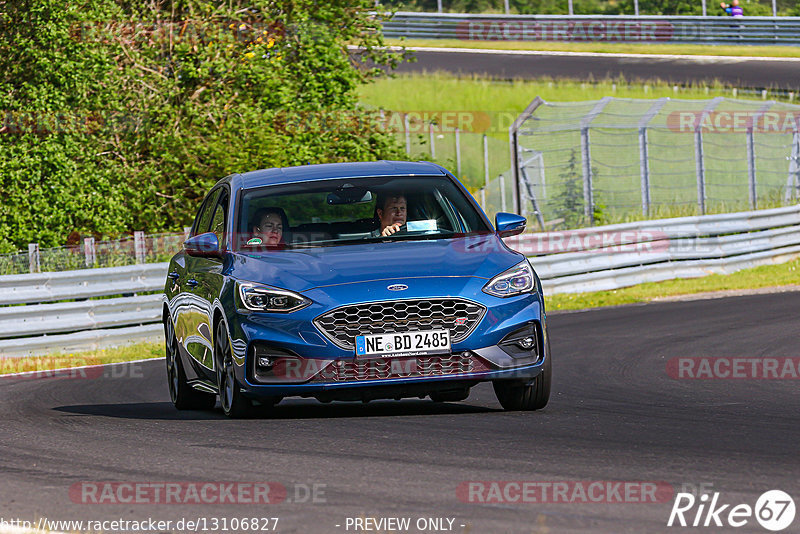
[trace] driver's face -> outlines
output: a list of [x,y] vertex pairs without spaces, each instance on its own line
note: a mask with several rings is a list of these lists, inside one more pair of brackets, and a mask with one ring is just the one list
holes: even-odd
[[406,224],[407,208],[406,198],[402,197],[391,197],[386,203],[383,209],[378,209],[377,211],[381,224],[381,229],[394,224]]

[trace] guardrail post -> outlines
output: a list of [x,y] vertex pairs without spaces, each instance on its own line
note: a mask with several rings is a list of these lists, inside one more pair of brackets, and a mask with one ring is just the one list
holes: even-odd
[[747,128],[746,136],[747,154],[748,176],[748,188],[750,205],[753,210],[757,209],[757,193],[756,170],[754,136],[753,126],[752,125]]
[[460,139],[460,130],[457,126],[455,129],[455,140],[456,160],[457,174],[460,180],[461,176],[461,162]]
[[143,231],[134,231],[134,247],[136,263],[145,263],[146,247],[145,239],[145,235]]
[[486,134],[484,134],[483,137],[484,166],[484,173],[485,183],[484,188],[481,189],[481,201],[484,212],[486,209],[486,189],[489,183],[489,170],[488,147],[488,139]]
[[436,157],[435,142],[434,127],[432,122],[430,123],[429,124],[429,132],[430,146],[431,158],[435,160]]
[[94,266],[96,262],[96,256],[95,237],[88,237],[84,239],[84,246],[85,264],[87,268]]
[[592,177],[590,144],[588,127],[581,128],[581,142],[582,164],[583,184],[584,214],[590,226],[594,224],[593,215],[594,210]]
[[32,273],[36,273],[41,272],[40,265],[40,258],[39,243],[31,243],[28,245],[29,271]]

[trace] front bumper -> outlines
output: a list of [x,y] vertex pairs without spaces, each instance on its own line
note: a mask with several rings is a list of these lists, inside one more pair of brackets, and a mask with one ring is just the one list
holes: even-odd
[[[278,397],[293,396],[345,398],[351,396],[365,398],[371,397],[367,389],[385,389],[387,394],[376,397],[401,398],[411,396],[423,396],[427,392],[470,386],[482,381],[495,380],[510,380],[531,381],[541,372],[544,362],[548,357],[544,308],[540,293],[532,293],[504,299],[483,294],[463,296],[486,307],[486,313],[468,337],[451,345],[451,354],[402,358],[355,359],[354,351],[337,346],[314,326],[314,319],[327,311],[323,305],[315,305],[291,314],[233,314],[229,321],[237,374],[243,394],[250,397]],[[518,353],[511,354],[507,346],[509,336],[529,325],[536,330],[536,348],[528,354]],[[286,356],[267,374],[257,371],[256,361],[264,346]]]

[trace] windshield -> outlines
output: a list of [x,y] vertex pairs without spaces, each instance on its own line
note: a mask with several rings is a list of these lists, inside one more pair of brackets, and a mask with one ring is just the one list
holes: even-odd
[[239,204],[237,249],[256,250],[266,248],[301,248],[393,240],[440,239],[485,233],[491,231],[481,216],[461,191],[447,177],[380,177],[312,181],[288,185],[270,186],[244,191]]

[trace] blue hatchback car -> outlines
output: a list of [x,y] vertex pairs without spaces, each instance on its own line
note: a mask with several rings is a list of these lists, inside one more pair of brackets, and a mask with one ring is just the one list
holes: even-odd
[[183,251],[171,258],[166,282],[163,312],[167,351],[167,374],[171,399],[177,409],[212,409],[218,396],[225,415],[241,418],[272,407],[285,397],[313,397],[322,402],[429,397],[437,403],[466,400],[472,385],[491,380],[499,402],[507,410],[537,410],[548,404],[552,364],[540,281],[525,256],[509,249],[501,239],[524,231],[525,218],[498,212],[494,226],[452,173],[433,163],[380,161],[265,169],[226,177],[213,187],[202,203]]

